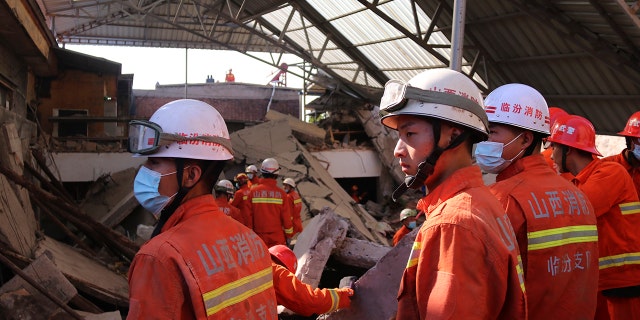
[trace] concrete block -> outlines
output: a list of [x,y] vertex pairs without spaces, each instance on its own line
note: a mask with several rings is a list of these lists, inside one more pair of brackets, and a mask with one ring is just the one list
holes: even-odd
[[293,250],[298,258],[298,268],[296,275],[300,280],[310,285],[314,288],[317,288],[325,266],[334,249],[345,239],[349,224],[329,209],[325,208],[320,214],[311,219],[297,239],[296,243]]
[[416,229],[407,235],[394,247],[378,261],[378,263],[357,280],[353,286],[355,293],[351,301],[351,306],[347,309],[342,309],[328,315],[325,319],[329,320],[358,320],[362,319],[373,320],[387,320],[395,317],[397,309],[397,295],[399,288],[401,279],[410,254],[412,245],[418,229]]
[[387,254],[391,249],[391,247],[364,240],[355,239],[347,237],[341,243],[340,247],[335,250],[333,256],[337,261],[347,265],[367,269],[371,268]]

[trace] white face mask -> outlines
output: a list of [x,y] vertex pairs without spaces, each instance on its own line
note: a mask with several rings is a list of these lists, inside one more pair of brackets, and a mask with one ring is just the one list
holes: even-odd
[[475,151],[475,155],[477,164],[484,172],[496,174],[499,173],[511,164],[513,160],[517,158],[524,150],[522,150],[510,160],[506,160],[501,156],[505,147],[512,143],[521,136],[525,132],[523,132],[506,144],[498,142],[485,141],[477,143]]

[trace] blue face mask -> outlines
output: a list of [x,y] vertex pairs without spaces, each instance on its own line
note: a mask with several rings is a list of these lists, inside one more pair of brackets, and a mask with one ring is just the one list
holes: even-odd
[[254,175],[253,173],[247,173],[247,176],[249,180],[253,179]]
[[632,151],[633,154],[636,159],[640,160],[640,145],[634,145],[634,147]]
[[502,159],[503,148],[509,145],[522,135],[524,133],[521,133],[506,144],[498,142],[484,141],[477,143],[475,150],[475,156],[477,164],[484,172],[496,174],[499,173],[511,164],[524,150],[523,148],[516,156],[509,160]]
[[416,228],[417,224],[416,221],[413,221],[409,222],[408,228],[412,230],[415,228]]
[[162,195],[159,193],[158,189],[161,177],[174,174],[177,172],[173,172],[165,174],[161,174],[144,166],[142,166],[136,176],[134,182],[134,194],[139,203],[147,210],[149,211],[157,218],[164,207],[168,204],[175,194],[170,197]]

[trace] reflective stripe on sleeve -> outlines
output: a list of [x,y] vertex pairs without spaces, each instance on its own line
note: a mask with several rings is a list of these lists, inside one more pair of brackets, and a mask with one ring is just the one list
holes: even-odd
[[612,267],[622,266],[625,265],[640,264],[640,253],[626,253],[612,256],[600,257],[599,260],[599,268],[600,270]]
[[333,290],[328,290],[330,294],[332,303],[331,304],[331,309],[328,311],[326,312],[332,312],[338,309],[339,303],[339,296],[337,292],[338,291],[331,289]]
[[406,268],[409,268],[414,266],[417,265],[418,261],[421,251],[421,242],[420,242],[415,241],[413,244],[411,252]]
[[293,233],[293,228],[287,228],[289,229],[284,229],[285,234],[292,235]]
[[518,255],[517,258],[518,263],[516,267],[516,269],[520,286],[523,293],[526,293],[525,283],[524,278],[524,274],[523,270],[522,263],[521,255]]
[[252,198],[252,203],[256,203],[275,204],[283,204],[283,199],[279,198]]
[[301,199],[297,199],[293,201],[294,204],[298,204],[302,202],[302,200]]
[[623,215],[635,214],[640,213],[640,202],[631,202],[627,203],[624,203],[619,205],[620,210]]
[[528,241],[528,250],[530,251],[544,249],[561,246],[569,244],[591,242],[597,242],[598,238],[596,225],[581,225],[579,226],[574,226],[550,229],[532,232],[527,233]]
[[226,284],[214,290],[203,294],[203,297],[208,317],[227,307],[242,301],[252,296],[260,293],[272,287],[273,285],[272,267],[270,266],[258,272]]

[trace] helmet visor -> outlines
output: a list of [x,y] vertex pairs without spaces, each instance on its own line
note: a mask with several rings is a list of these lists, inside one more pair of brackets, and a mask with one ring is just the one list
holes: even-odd
[[139,120],[134,120],[129,123],[128,151],[132,153],[145,154],[153,153],[159,146],[160,135],[162,131],[161,127],[152,122]]
[[402,81],[396,80],[389,80],[385,85],[384,92],[380,104],[380,110],[386,112],[391,112],[399,110],[403,108],[406,103],[406,98],[405,98],[408,85]]
[[179,134],[163,133],[161,127],[155,123],[149,121],[139,120],[132,120],[129,125],[128,151],[132,153],[144,155],[152,154],[156,152],[160,146],[168,145],[174,142],[181,144],[189,142],[193,145],[202,145],[206,146],[219,145],[227,149],[233,155],[233,149],[230,139],[216,136],[194,136],[186,137]]

